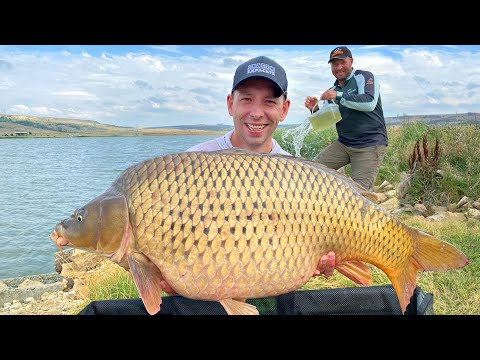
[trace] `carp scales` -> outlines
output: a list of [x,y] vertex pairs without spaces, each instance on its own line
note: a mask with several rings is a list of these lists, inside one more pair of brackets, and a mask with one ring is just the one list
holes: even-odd
[[301,287],[313,276],[321,255],[335,251],[335,269],[356,283],[369,286],[372,282],[367,264],[372,264],[384,272],[391,281],[403,314],[416,286],[417,271],[460,269],[469,263],[469,259],[451,244],[402,223],[371,200],[371,194],[343,175],[316,162],[280,154],[260,154],[239,150],[224,150],[211,152],[186,152],[159,156],[136,164],[123,171],[106,191],[75,211],[70,217],[58,223],[50,236],[59,248],[70,246],[96,252],[105,256],[130,272],[143,302],[149,314],[158,313],[162,300],[162,282],[166,281],[175,292],[187,298],[220,302],[228,314],[258,314],[257,309],[244,300],[288,293]]

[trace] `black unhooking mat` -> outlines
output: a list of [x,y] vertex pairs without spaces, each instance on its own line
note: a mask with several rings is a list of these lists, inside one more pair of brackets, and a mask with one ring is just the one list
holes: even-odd
[[[391,285],[359,287],[296,291],[280,296],[246,300],[247,302],[256,306],[259,311],[260,315],[398,315],[402,314],[396,295]],[[209,301],[193,300],[177,295],[163,297],[161,309],[156,315],[223,315],[227,313],[217,301]],[[93,301],[82,310],[78,315],[149,315],[140,299],[125,299],[123,300],[109,300]],[[404,315],[433,315],[433,295],[425,292],[417,286]]]

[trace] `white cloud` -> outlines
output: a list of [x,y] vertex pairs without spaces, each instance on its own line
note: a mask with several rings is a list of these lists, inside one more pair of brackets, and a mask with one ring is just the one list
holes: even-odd
[[[334,44],[317,46],[227,46],[99,46],[66,46],[62,49],[39,45],[35,51],[18,48],[13,50],[11,46],[0,46],[0,62],[7,65],[0,67],[0,89],[1,107],[13,114],[78,118],[125,126],[158,126],[176,124],[232,124],[226,108],[226,96],[230,92],[235,69],[241,62],[260,55],[270,56],[286,69],[289,83],[289,96],[292,102],[289,114],[284,124],[301,123],[309,114],[303,103],[307,95],[319,95],[332,86],[334,80],[327,58]],[[355,45],[350,47],[354,57],[354,67],[372,71],[380,82],[383,107],[386,116],[467,112],[480,112],[480,46],[429,46]]]
[[97,99],[97,96],[84,91],[60,91],[56,92],[52,92],[52,95],[61,97],[77,99],[82,99],[86,100],[91,99],[89,100]]

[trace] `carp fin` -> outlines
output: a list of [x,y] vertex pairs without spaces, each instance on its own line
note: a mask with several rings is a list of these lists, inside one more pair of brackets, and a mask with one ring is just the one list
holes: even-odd
[[239,300],[231,299],[223,299],[218,301],[224,308],[228,315],[259,315],[258,309],[253,305],[246,303],[244,299]]
[[451,244],[436,238],[425,232],[411,227],[412,238],[416,239],[416,249],[410,262],[406,264],[404,268],[399,271],[387,271],[386,274],[390,279],[397,295],[402,312],[404,314],[413,294],[416,284],[417,271],[448,270],[462,268],[470,263],[470,259],[466,255]]
[[160,271],[155,264],[148,259],[145,255],[137,253],[127,255],[127,259],[130,270],[138,291],[148,313],[152,315],[160,311],[160,307],[162,300],[162,291],[161,282],[163,278]]
[[372,201],[372,202],[379,203],[379,198],[375,193],[365,190],[362,187],[361,189],[361,185],[356,185],[360,188],[361,192],[361,195],[368,199]]
[[335,269],[348,278],[357,284],[369,286],[371,283],[371,275],[368,266],[359,261],[353,260],[344,263],[336,264]]

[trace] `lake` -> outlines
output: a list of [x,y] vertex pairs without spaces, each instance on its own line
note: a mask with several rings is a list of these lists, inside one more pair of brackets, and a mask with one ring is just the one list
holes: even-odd
[[0,139],[0,279],[54,272],[54,254],[59,250],[49,236],[56,223],[71,215],[75,209],[85,204],[106,190],[121,172],[129,166],[155,156],[169,153],[180,152],[198,143],[218,137],[220,135],[193,135],[179,136],[170,136],[44,138]]

